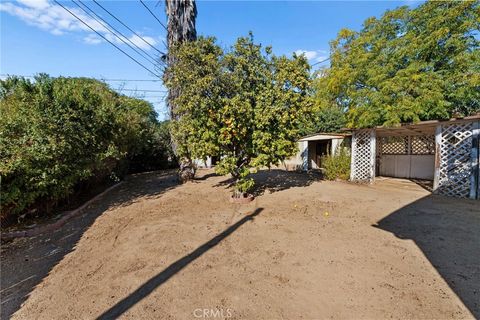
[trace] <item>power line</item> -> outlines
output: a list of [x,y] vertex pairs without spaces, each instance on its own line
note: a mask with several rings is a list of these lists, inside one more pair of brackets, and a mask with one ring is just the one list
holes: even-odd
[[[108,30],[113,34],[119,39],[126,44],[136,52],[146,59],[150,58],[152,60],[148,62],[150,62],[155,66],[156,66],[158,62],[157,62],[156,58],[151,56],[150,54],[140,47],[127,37],[121,32],[119,31],[107,21],[100,16],[94,11],[84,3],[80,0],[76,0],[79,2],[97,17],[105,23],[112,29],[116,32],[112,32],[112,30]],[[144,54],[149,57],[147,58],[136,50],[126,43],[125,43],[124,39],[144,53]],[[118,37],[116,33],[121,34],[122,38]],[[93,18],[98,21],[95,17],[91,17]],[[75,3],[75,0],[71,1]]]
[[168,32],[167,28],[159,19],[148,7],[142,0],[139,0],[140,2],[150,13],[159,23],[164,29]]
[[158,80],[140,79],[109,79],[99,78],[98,80],[108,81],[117,82],[160,82],[163,80]]
[[108,10],[95,0],[92,1],[96,4],[108,14],[121,24],[138,37],[148,45],[158,52],[163,55],[165,55],[165,53],[161,51],[154,46],[139,35],[127,25],[124,23],[118,18]]
[[148,92],[165,93],[169,91],[165,90],[156,90],[140,89],[132,89],[129,88],[125,89],[118,89],[116,90],[121,91],[138,92]]
[[[121,92],[123,91],[143,94],[150,93],[165,93],[162,95],[145,95],[144,98],[152,99],[153,98],[158,98],[165,99],[166,95],[167,92],[168,94],[168,90],[157,90],[143,89],[121,88],[116,89],[112,88],[112,90],[113,90]],[[83,78],[88,78],[97,80],[108,81],[120,81],[124,82],[133,81],[133,82],[140,81],[147,81],[158,82],[162,80],[135,79],[108,79],[88,77],[83,77]],[[16,76],[26,78],[33,78],[36,76],[30,75],[14,75]],[[0,77],[7,77],[12,75],[6,74],[0,74]],[[81,76],[77,78],[82,78]]]
[[148,99],[156,99],[160,98],[163,99],[166,97],[164,96],[144,96],[141,98]]
[[102,35],[76,15],[56,0],[53,0],[54,2],[68,12],[78,20],[106,41],[108,42],[113,46],[139,65],[150,73],[160,78],[162,77],[146,67],[144,65],[134,58],[127,53],[112,42]]
[[316,65],[327,61],[330,60],[330,57],[327,58],[321,61],[315,63],[310,66],[315,66]]
[[[74,0],[71,1],[75,4],[88,15],[96,21],[98,22],[104,27],[113,35],[133,50],[138,54],[144,58],[155,66],[157,63],[154,57],[150,56],[147,52],[134,43],[127,37],[123,34],[97,14],[84,3],[80,0],[77,1],[84,6],[89,11],[87,11]],[[143,54],[133,47],[126,42],[127,41],[134,46],[144,53]],[[106,26],[109,25],[110,29]],[[87,12],[90,11],[91,13]]]
[[[142,0],[139,0],[141,3],[149,12],[157,21],[167,32],[168,34],[168,30],[167,28],[160,20],[148,7]],[[168,46],[162,38],[162,43],[164,44],[165,48],[168,48]]]
[[[89,78],[98,80],[103,81],[122,82],[162,82],[162,80],[156,79],[110,79],[101,77],[99,78],[92,77],[86,76],[77,76],[75,77],[82,78]],[[27,78],[33,78],[36,76],[32,75],[15,75],[15,76]],[[6,77],[11,76],[8,74],[0,74],[0,77]]]

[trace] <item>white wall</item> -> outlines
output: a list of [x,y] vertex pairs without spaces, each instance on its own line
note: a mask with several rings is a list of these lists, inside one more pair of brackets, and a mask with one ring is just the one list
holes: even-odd
[[292,157],[284,161],[284,168],[287,170],[307,170],[304,168],[306,165],[304,157],[305,156],[309,157],[308,156],[308,141],[298,141],[297,144],[298,150],[296,154]]
[[434,155],[380,155],[379,175],[384,176],[417,179],[433,180],[434,176],[434,165],[435,159]]
[[206,161],[199,159],[194,159],[193,161],[194,165],[198,168],[211,168],[212,166],[212,161],[211,157],[207,157]]
[[[308,147],[309,145],[309,140],[305,139],[297,142],[298,146],[298,151],[296,155],[284,161],[284,168],[287,170],[301,170],[306,171],[310,168],[319,169],[315,162],[313,158],[315,154],[315,144],[311,143],[312,147],[310,151]],[[331,140],[331,154],[335,154],[335,153],[340,146],[344,139],[343,137],[338,137],[334,136]],[[315,142],[314,140],[310,140],[311,142]]]

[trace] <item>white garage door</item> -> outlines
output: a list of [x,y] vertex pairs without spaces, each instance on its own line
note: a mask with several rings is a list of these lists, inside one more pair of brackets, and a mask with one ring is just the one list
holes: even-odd
[[434,176],[434,155],[381,155],[379,163],[379,174],[382,176],[396,177],[401,178],[420,179],[433,180]]
[[433,136],[397,136],[395,137],[380,137],[378,140],[377,156],[378,156],[379,175],[384,176],[403,178],[433,180],[434,176],[434,156],[435,148]]

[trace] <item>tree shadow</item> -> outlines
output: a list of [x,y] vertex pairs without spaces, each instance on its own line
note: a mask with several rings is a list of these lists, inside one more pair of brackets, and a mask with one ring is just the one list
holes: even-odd
[[200,176],[195,177],[194,180],[201,181],[208,180],[209,178],[219,176],[219,175],[214,172],[212,172],[210,173],[204,174]]
[[392,233],[400,239],[410,239],[414,241],[437,271],[470,311],[475,318],[480,318],[480,217],[479,202],[475,200],[458,199],[434,195],[429,195],[397,210],[381,220],[373,226]]
[[122,206],[126,206],[135,202],[140,198],[155,198],[178,185],[172,171],[162,171],[142,174],[136,174],[127,177],[124,184],[111,191],[85,209],[83,214],[74,217],[56,231],[48,232],[29,238],[20,238],[8,243],[3,243],[1,247],[1,289],[0,293],[1,301],[1,308],[0,319],[7,319],[16,312],[34,289],[49,273],[55,265],[61,261],[65,255],[74,250],[77,243],[85,232],[107,209]]
[[[307,172],[289,171],[281,169],[272,169],[268,170],[259,170],[258,172],[250,174],[250,177],[254,179],[256,185],[252,191],[253,196],[258,196],[262,194],[267,190],[271,193],[286,190],[295,187],[305,187],[311,185],[313,182],[322,180],[322,175],[320,171],[312,170]],[[231,177],[214,185],[215,187],[219,187],[223,186],[227,188],[233,187],[235,181]]]
[[203,244],[187,255],[174,262],[162,271],[150,279],[129,295],[117,303],[97,318],[102,320],[109,319],[116,319],[144,298],[151,294],[156,289],[192,262],[214,247],[248,221],[252,221],[264,208],[258,208],[252,213],[244,217],[207,242]]
[[256,196],[263,194],[267,189],[271,192],[276,192],[286,190],[295,187],[305,187],[311,185],[313,182],[322,180],[322,175],[320,171],[316,170],[311,170],[307,172],[289,171],[278,169],[272,169],[270,170],[262,170],[252,174],[252,177],[255,181],[255,187],[252,193]]

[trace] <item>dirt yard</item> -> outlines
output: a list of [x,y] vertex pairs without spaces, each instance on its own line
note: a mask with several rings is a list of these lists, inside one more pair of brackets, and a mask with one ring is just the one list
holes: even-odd
[[419,185],[405,180],[384,179],[371,186],[321,181],[311,175],[274,170],[258,172],[255,179],[264,186],[255,201],[245,206],[228,203],[228,180],[203,170],[198,181],[179,186],[171,173],[155,173],[133,176],[59,231],[29,239],[20,239],[2,246],[2,320],[11,315],[13,319],[111,319],[121,316],[127,319],[298,319],[339,318],[356,319],[415,318],[460,319],[480,317],[480,207],[478,201],[454,199],[431,195]]

